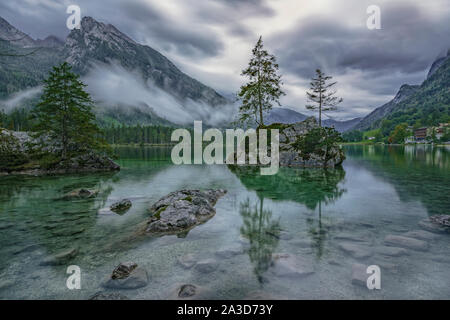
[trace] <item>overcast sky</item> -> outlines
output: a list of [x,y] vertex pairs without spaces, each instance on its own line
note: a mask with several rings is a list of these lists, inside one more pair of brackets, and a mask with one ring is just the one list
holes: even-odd
[[[64,38],[68,33],[65,22],[68,16],[65,11],[69,4],[80,5],[82,16],[91,16],[99,21],[112,24],[138,42],[149,45],[164,54],[186,73],[225,94],[236,92],[244,80],[239,74],[249,61],[251,49],[262,34],[266,49],[277,56],[286,94],[282,101],[283,105],[304,113],[306,101],[305,93],[315,69],[319,67],[338,81],[337,92],[344,99],[339,112],[332,114],[336,119],[345,119],[364,115],[391,99],[403,83],[418,84],[423,81],[432,62],[450,48],[450,0],[393,0],[387,1],[363,0],[125,0],[94,1],[90,0],[67,1],[49,0],[15,0],[0,2],[0,16],[34,38],[43,38],[51,34]],[[369,30],[366,25],[369,15],[366,11],[369,5],[378,5],[381,10],[381,30]]]

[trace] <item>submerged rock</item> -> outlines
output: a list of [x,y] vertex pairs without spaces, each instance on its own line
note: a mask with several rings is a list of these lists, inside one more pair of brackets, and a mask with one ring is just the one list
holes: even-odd
[[90,300],[131,300],[126,296],[116,292],[98,292],[88,299]]
[[434,215],[429,218],[431,222],[432,222],[445,227],[450,228],[450,215]]
[[287,254],[274,254],[273,257],[273,266],[272,271],[276,276],[283,277],[305,277],[314,273],[315,272],[312,263],[308,260],[305,259],[300,256]]
[[192,254],[187,254],[183,256],[179,258],[178,257],[178,262],[183,268],[188,269],[192,268],[196,263],[197,261],[196,257]]
[[439,236],[435,234],[424,230],[412,230],[414,231],[410,231],[403,234],[403,236],[407,237],[414,238],[427,241],[434,240]]
[[219,198],[225,194],[226,190],[218,189],[220,190],[207,190],[203,191],[195,190],[182,190],[171,193],[157,201],[150,209],[152,216],[147,223],[146,230],[147,233],[160,233],[165,234],[185,232],[195,226],[205,222],[215,215],[216,211],[213,207]]
[[214,271],[218,268],[219,265],[217,261],[213,259],[205,259],[207,260],[203,260],[196,263],[194,268],[197,272],[202,273],[204,274],[213,272]]
[[367,287],[367,280],[370,275],[367,272],[367,266],[362,264],[353,264],[352,267],[352,271],[351,280],[352,284],[361,286],[366,287]]
[[351,243],[340,243],[338,246],[341,250],[345,252],[354,258],[358,259],[367,258],[371,256],[372,256],[373,252],[370,248],[363,246]]
[[99,191],[97,190],[82,188],[78,189],[77,189],[70,191],[72,192],[67,193],[62,197],[67,200],[78,199],[83,199],[94,198],[98,195]]
[[182,285],[178,293],[178,297],[183,298],[191,297],[195,295],[197,290],[197,287],[194,285],[188,284],[184,284],[186,285]]
[[389,246],[395,246],[399,247],[406,248],[418,251],[427,251],[429,246],[427,242],[420,240],[403,236],[389,235],[385,237],[385,244]]
[[376,252],[378,253],[385,256],[397,257],[401,256],[406,255],[408,254],[407,250],[403,248],[392,247],[388,246],[377,247]]
[[130,209],[132,205],[132,202],[128,199],[124,199],[120,201],[115,203],[110,206],[110,210],[116,213],[124,213]]
[[65,264],[72,259],[78,254],[78,249],[76,248],[72,248],[54,255],[47,258],[40,263],[40,265],[45,265],[45,266],[49,265],[52,266],[57,265],[61,265]]
[[434,233],[445,233],[449,231],[449,228],[446,227],[437,223],[434,223],[429,220],[430,219],[426,219],[424,220],[423,220],[418,223],[419,227],[420,227],[425,230]]
[[215,253],[217,257],[224,259],[228,259],[233,257],[244,253],[244,251],[239,247],[230,247],[218,251]]
[[115,268],[110,276],[104,281],[103,286],[107,288],[122,289],[134,289],[143,287],[148,284],[148,275],[146,270],[142,268],[138,267],[137,263],[130,262],[122,263]]

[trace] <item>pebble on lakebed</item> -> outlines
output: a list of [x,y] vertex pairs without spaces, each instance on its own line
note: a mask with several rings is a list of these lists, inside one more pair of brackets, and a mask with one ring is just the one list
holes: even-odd
[[111,275],[104,281],[102,285],[107,288],[120,289],[135,289],[143,287],[148,284],[148,275],[146,270],[142,268],[138,267],[137,263],[131,262],[125,262],[119,264],[113,271]]

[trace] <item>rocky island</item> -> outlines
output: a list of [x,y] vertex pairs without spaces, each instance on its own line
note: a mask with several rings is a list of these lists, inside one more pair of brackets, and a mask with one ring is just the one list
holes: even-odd
[[0,128],[0,175],[18,174],[33,175],[58,174],[87,172],[110,171],[120,170],[120,166],[105,154],[99,152],[91,151],[83,152],[63,160],[56,156],[60,151],[61,147],[56,144],[47,143],[41,139],[33,138],[30,133],[12,131]]
[[320,127],[315,117],[310,117],[303,121],[291,124],[285,124],[275,123],[265,127],[268,129],[279,129],[280,155],[280,166],[287,167],[302,167],[333,168],[342,164],[345,159],[344,153],[338,142],[340,141],[338,133],[332,128],[328,128]]

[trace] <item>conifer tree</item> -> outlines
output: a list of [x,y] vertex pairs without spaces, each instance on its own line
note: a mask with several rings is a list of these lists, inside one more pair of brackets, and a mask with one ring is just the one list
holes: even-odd
[[338,82],[333,82],[329,83],[328,81],[333,77],[325,75],[320,69],[316,69],[316,78],[312,78],[310,92],[306,92],[308,101],[316,104],[314,105],[307,105],[306,108],[310,110],[319,110],[319,125],[321,128],[322,116],[323,111],[334,111],[337,109],[337,105],[341,103],[343,99],[336,96],[335,97],[336,91],[331,88]]
[[33,118],[37,119],[34,129],[36,136],[43,136],[51,142],[61,148],[61,152],[60,156],[64,160],[78,153],[82,153],[91,150],[98,150],[106,148],[106,143],[100,137],[100,130],[95,121],[95,116],[92,111],[93,103],[89,95],[84,89],[86,85],[81,82],[78,75],[71,71],[71,67],[66,61],[60,65],[53,68],[45,82],[43,92],[40,103],[33,110]]
[[262,37],[261,36],[252,51],[252,57],[247,68],[243,70],[241,75],[249,78],[249,82],[241,87],[238,96],[243,102],[239,109],[239,120],[244,123],[253,120],[260,126],[264,126],[263,114],[272,108],[273,103],[279,104],[279,97],[285,94],[281,89],[281,76],[277,74],[279,66],[276,62],[275,56],[268,53],[263,47]]

